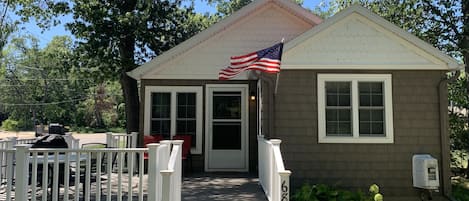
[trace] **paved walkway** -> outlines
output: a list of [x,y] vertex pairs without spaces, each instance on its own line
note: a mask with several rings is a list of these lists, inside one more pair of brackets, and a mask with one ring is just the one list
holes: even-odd
[[267,201],[267,200],[261,186],[259,185],[258,178],[254,176],[245,174],[237,173],[211,174],[203,173],[185,176],[182,186],[182,201],[255,201]]

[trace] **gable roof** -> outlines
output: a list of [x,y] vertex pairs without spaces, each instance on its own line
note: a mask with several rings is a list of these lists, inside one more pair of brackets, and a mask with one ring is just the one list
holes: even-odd
[[245,17],[269,4],[273,3],[278,6],[286,10],[292,14],[298,17],[307,23],[311,24],[313,26],[321,23],[322,19],[303,8],[290,0],[256,0],[236,12],[199,33],[178,45],[158,56],[154,59],[127,73],[131,77],[139,81],[145,74],[154,70],[164,64],[174,59],[207,40],[226,29]]
[[[285,63],[285,59],[288,59],[288,53],[292,52],[306,41],[316,37],[334,25],[349,17],[357,14],[365,19],[370,21],[376,25],[378,25],[380,29],[391,33],[398,38],[403,40],[406,43],[410,44],[415,47],[414,49],[432,57],[430,60],[433,60],[435,64],[439,64],[438,68],[433,67],[430,69],[445,70],[458,70],[463,68],[463,65],[458,63],[456,60],[426,42],[411,34],[369,10],[359,5],[354,5],[336,14],[322,23],[314,27],[313,28],[285,44],[284,51],[284,57],[282,63],[282,68],[286,64],[286,69],[312,69],[312,66],[304,67],[290,67]],[[360,65],[355,68],[345,65],[341,68],[354,69],[361,69]],[[422,69],[426,70],[426,67],[421,68]],[[439,60],[438,63],[434,61]]]

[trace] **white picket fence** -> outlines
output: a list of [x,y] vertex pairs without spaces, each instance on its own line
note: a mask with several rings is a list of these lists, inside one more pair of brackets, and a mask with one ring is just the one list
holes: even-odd
[[[14,200],[19,201],[34,200],[51,201],[66,200],[94,200],[98,201],[103,200],[109,201],[114,200],[120,201],[125,200],[176,201],[181,201],[181,162],[182,141],[176,140],[174,141],[162,141],[158,144],[150,144],[145,148],[68,149],[33,149],[28,145],[18,145],[14,148],[8,147],[0,147],[0,154],[5,155],[5,164],[0,172],[5,172],[6,178],[0,187],[0,200]],[[148,174],[145,174],[143,156],[144,152],[148,152]],[[138,164],[136,166],[128,164]],[[116,164],[115,166],[107,164]]]
[[265,136],[258,136],[258,149],[259,171],[259,181],[269,201],[289,201],[290,193],[289,176],[290,178],[291,171],[285,170],[283,161],[280,149],[281,140],[275,139],[268,140],[263,137]]

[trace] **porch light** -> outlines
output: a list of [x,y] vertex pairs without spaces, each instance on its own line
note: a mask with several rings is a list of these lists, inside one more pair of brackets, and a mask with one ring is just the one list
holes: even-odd
[[256,96],[254,91],[251,91],[250,94],[250,100],[254,101],[255,99],[256,101]]

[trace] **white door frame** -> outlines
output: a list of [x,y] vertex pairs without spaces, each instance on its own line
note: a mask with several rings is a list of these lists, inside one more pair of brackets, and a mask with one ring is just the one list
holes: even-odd
[[[204,159],[205,163],[205,171],[208,172],[226,171],[239,172],[245,172],[249,171],[249,102],[248,98],[249,84],[207,84],[205,90],[205,106],[206,110],[205,115],[205,155]],[[213,92],[220,91],[234,90],[233,89],[241,89],[242,112],[241,119],[242,117],[241,132],[242,139],[241,144],[242,150],[244,150],[245,167],[241,169],[236,169],[222,168],[224,169],[209,168],[210,152],[210,142],[212,135],[212,107],[211,107]]]

